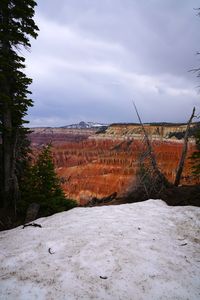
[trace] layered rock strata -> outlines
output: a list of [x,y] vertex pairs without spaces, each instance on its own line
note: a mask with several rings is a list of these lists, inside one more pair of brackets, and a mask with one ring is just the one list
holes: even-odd
[[[120,142],[122,141],[102,140],[91,140],[77,143],[66,143],[62,145],[57,145],[54,149],[54,159],[58,174],[60,176],[63,188],[67,196],[78,200],[82,205],[93,197],[101,198],[116,192],[120,195],[127,193],[134,185],[136,181],[136,177],[138,169],[138,161],[144,144],[137,140]],[[172,183],[174,180],[183,144],[175,142],[153,142],[153,146],[159,166],[161,170]],[[190,160],[187,158],[182,178],[181,184],[192,184],[194,180],[191,174]],[[194,145],[189,143],[188,156],[190,156],[194,149]]]
[[[116,192],[119,196],[125,194],[133,187],[136,182],[139,162],[139,158],[144,149],[143,137],[140,126],[132,125],[113,125],[103,132],[99,134],[95,134],[94,130],[50,129],[34,131],[31,136],[34,147],[38,147],[48,142],[52,141],[53,145],[53,156],[57,172],[60,178],[62,186],[67,197],[75,199],[82,205],[86,204],[92,197],[101,198]],[[179,129],[168,126],[166,128],[162,126],[145,126],[151,139],[158,163],[161,170],[172,183],[174,180],[183,144],[183,140],[177,140],[174,135],[173,138],[169,139],[170,133],[184,132],[185,125],[179,126]],[[181,181],[181,184],[191,184],[195,182],[191,174],[191,165],[189,157],[196,147],[194,141],[190,140],[188,146],[188,156]]]

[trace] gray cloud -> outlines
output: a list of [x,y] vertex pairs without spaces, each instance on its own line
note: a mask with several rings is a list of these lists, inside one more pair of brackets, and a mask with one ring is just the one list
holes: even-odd
[[137,121],[131,102],[133,98],[137,104],[139,110],[144,121],[186,121],[194,104],[199,109],[199,97],[196,87],[199,80],[188,70],[198,65],[199,61],[194,53],[200,49],[200,43],[198,36],[200,21],[193,8],[198,7],[198,1],[175,0],[143,0],[139,1],[129,0],[75,0],[59,1],[45,0],[40,2],[36,11],[36,21],[40,29],[39,37],[36,41],[32,41],[32,49],[30,53],[26,53],[27,63],[27,74],[34,80],[31,88],[35,105],[30,111],[28,116],[32,126],[57,126],[79,121],[126,122]]

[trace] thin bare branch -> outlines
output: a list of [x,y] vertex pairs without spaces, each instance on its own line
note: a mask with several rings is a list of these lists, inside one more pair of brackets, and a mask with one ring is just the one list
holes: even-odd
[[195,108],[194,106],[190,119],[188,121],[186,131],[185,130],[184,142],[182,150],[182,152],[178,167],[176,174],[176,179],[175,177],[174,185],[177,186],[179,185],[180,181],[184,166],[185,162],[186,154],[187,156],[187,151],[188,147],[187,146],[188,142],[188,138],[190,126],[194,117],[195,117]]
[[143,131],[144,135],[145,142],[147,146],[149,155],[151,162],[152,166],[154,170],[161,180],[162,181],[163,181],[167,184],[168,184],[168,180],[165,177],[160,171],[157,165],[157,163],[154,152],[153,151],[149,138],[143,123],[138,112],[136,105],[134,101],[132,101],[133,105],[137,115],[139,121]]

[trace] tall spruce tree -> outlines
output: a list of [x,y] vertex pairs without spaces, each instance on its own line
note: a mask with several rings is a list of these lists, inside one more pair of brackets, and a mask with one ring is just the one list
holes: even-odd
[[16,208],[16,202],[19,193],[17,169],[17,161],[19,161],[17,154],[22,153],[24,154],[22,138],[25,143],[26,135],[26,129],[22,126],[25,122],[24,117],[27,113],[28,107],[32,106],[32,100],[27,96],[31,93],[28,88],[32,80],[25,75],[22,71],[25,67],[24,63],[25,61],[24,57],[19,55],[19,50],[21,47],[26,49],[30,48],[30,37],[36,38],[38,29],[33,19],[36,2],[32,0],[1,0],[0,3],[0,122],[1,146],[0,152],[1,156],[1,191],[0,195],[1,201],[1,207],[7,207]]

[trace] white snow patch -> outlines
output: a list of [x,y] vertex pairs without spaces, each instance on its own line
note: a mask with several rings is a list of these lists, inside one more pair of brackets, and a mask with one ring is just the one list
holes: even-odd
[[[40,218],[35,222],[41,224],[43,228],[28,227],[23,230],[21,226],[12,230],[0,232],[0,299],[7,300],[52,299],[65,300],[83,299],[87,300],[92,299],[134,300],[147,299],[200,299],[200,255],[199,251],[200,239],[200,208],[194,207],[170,207],[160,200],[149,200],[145,202],[115,206],[110,206],[87,208],[76,208],[70,211],[57,214],[47,218]],[[49,247],[54,254],[48,252]]]

